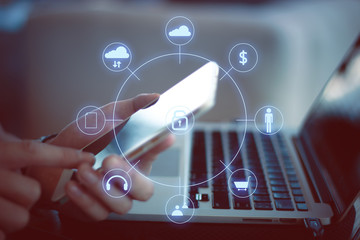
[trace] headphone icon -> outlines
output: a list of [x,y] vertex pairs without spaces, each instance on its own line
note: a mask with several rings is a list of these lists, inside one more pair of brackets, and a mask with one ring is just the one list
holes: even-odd
[[128,183],[126,179],[122,176],[118,175],[116,175],[111,177],[107,180],[106,185],[106,190],[109,191],[111,187],[110,183],[109,182],[114,178],[120,178],[124,181],[123,190],[126,191],[128,190]]

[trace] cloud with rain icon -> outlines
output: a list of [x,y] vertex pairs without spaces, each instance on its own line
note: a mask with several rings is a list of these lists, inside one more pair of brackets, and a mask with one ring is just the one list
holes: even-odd
[[129,53],[128,53],[126,48],[122,46],[120,46],[115,49],[117,50],[113,50],[111,51],[106,53],[105,56],[106,59],[126,59],[130,57]]
[[169,32],[169,36],[172,37],[187,37],[191,36],[191,32],[190,32],[188,27],[185,25],[184,25],[180,26],[180,27],[173,30]]

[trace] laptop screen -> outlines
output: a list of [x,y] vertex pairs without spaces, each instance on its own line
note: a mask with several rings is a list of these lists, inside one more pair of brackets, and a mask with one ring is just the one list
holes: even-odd
[[300,136],[303,141],[311,151],[311,155],[323,176],[335,205],[341,215],[353,201],[360,192],[360,36],[348,53],[339,67],[333,74],[312,108],[300,132]]

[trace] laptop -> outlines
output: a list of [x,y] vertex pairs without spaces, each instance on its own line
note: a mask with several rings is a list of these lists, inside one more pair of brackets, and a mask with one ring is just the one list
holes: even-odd
[[[190,135],[178,136],[174,146],[162,153],[154,164],[150,179],[154,182],[155,192],[152,198],[146,202],[135,201],[132,210],[126,215],[111,214],[109,220],[163,221],[181,224],[191,222],[285,224],[301,224],[306,219],[317,219],[324,226],[341,220],[360,196],[360,103],[360,36],[332,75],[312,106],[299,129],[286,129],[286,125],[276,134],[268,135],[261,133],[250,122],[245,129],[243,122],[213,123],[196,123]],[[245,170],[243,176],[239,176],[236,181],[231,179],[231,174],[240,169]],[[108,149],[113,153],[117,147],[113,141],[102,153]],[[169,204],[177,197],[183,202]]]

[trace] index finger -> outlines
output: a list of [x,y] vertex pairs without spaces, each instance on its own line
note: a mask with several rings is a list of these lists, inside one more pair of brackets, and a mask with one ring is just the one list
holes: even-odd
[[[157,99],[161,95],[157,94],[141,94],[134,98],[116,102],[110,103],[100,108],[104,112],[106,119],[126,119],[132,115],[132,114],[146,106],[153,101]],[[102,131],[95,135],[87,135],[82,133],[78,128],[76,122],[74,122],[69,125],[59,133],[59,135],[50,141],[51,144],[81,149],[101,136],[109,131],[114,128],[113,121],[107,121]],[[109,133],[109,138],[101,143],[103,148],[112,140],[113,134]],[[121,121],[117,121],[115,127],[119,126],[121,124],[125,122]]]
[[28,140],[17,142],[2,142],[0,146],[1,153],[0,158],[0,167],[11,169],[16,169],[24,167],[33,166],[46,166],[68,168],[73,168],[77,167],[80,163],[87,162],[92,164],[94,161],[94,155],[90,153],[82,152],[81,151],[65,147],[60,147],[51,145],[44,143]]

